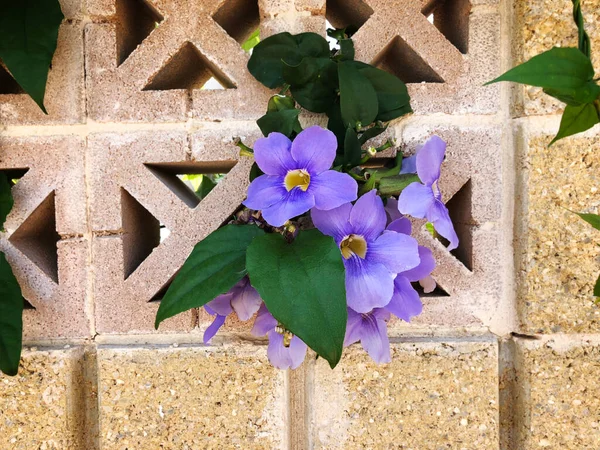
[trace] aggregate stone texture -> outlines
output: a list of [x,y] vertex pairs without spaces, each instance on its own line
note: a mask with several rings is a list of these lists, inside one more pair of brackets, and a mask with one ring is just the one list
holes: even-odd
[[523,196],[520,200],[522,220],[517,231],[518,285],[519,313],[523,330],[532,333],[587,333],[600,331],[600,308],[594,303],[593,290],[600,268],[600,233],[570,211],[599,214],[600,210],[600,146],[598,137],[576,137],[560,140],[549,149],[550,135],[531,136],[524,144],[524,154],[520,161],[521,180]]
[[515,448],[526,450],[533,449],[562,449],[566,450],[595,449],[600,448],[600,398],[598,398],[600,373],[600,347],[596,338],[594,342],[559,337],[556,342],[551,339],[545,342],[521,340],[518,347],[519,379],[518,407],[516,412],[519,417]]
[[0,234],[0,249],[5,252],[17,279],[22,287],[24,297],[34,309],[26,309],[24,316],[24,335],[26,339],[61,337],[85,337],[90,335],[89,319],[85,313],[89,243],[83,236],[87,229],[86,220],[86,202],[84,176],[84,140],[74,136],[38,136],[18,137],[2,136],[0,140],[0,170],[19,180],[12,190],[14,206],[5,223],[5,232]]
[[[200,130],[189,136],[185,131],[116,133],[91,135],[87,141],[90,161],[90,219],[94,234],[93,244],[95,309],[96,327],[99,333],[149,332],[154,330],[154,319],[160,299],[196,244],[230,218],[244,200],[252,162],[251,158],[240,158],[239,149],[233,142],[233,137],[241,137],[250,145],[258,136],[254,127],[246,129]],[[202,202],[175,175],[203,173],[224,173],[226,175]],[[188,312],[177,316],[161,325],[160,331],[184,331],[192,329],[196,322],[195,312]]]
[[[572,2],[568,0],[520,0],[515,3],[515,65],[525,61],[553,47],[577,47],[578,39],[577,27],[572,19]],[[553,114],[561,112],[564,107],[563,103],[543,93],[541,88],[526,86],[519,89],[522,96],[522,102],[518,102],[515,108],[517,115]],[[581,2],[586,28],[592,42],[592,59],[596,72],[600,71],[600,17],[598,13],[600,6],[600,0],[589,0]]]
[[265,348],[260,346],[237,346],[235,347],[170,348],[154,349],[100,349],[98,353],[99,366],[100,444],[102,449],[146,448],[177,449],[285,449],[286,424],[284,372],[273,368],[267,361]]
[[34,101],[12,82],[8,81],[10,77],[0,61],[0,80],[4,80],[0,85],[0,125],[54,125],[83,123],[85,118],[84,71],[84,55],[83,38],[82,9],[81,0],[61,0],[60,2],[65,18],[59,29],[57,48],[53,58],[51,68],[49,72],[44,103],[49,115],[44,114]]
[[498,449],[498,393],[497,346],[495,341],[469,342],[452,342],[392,344],[392,363],[376,366],[360,346],[355,345],[346,350],[339,366],[333,371],[321,360],[314,364],[314,386],[311,393],[312,403],[310,436],[312,449],[369,449],[388,448],[434,450],[445,448],[489,450]]
[[82,421],[81,402],[75,387],[82,382],[80,355],[79,350],[49,350],[45,351],[32,349],[24,351],[18,376],[8,377],[0,374],[0,447],[4,449],[19,450],[42,449],[46,450],[79,449],[84,450],[82,435],[85,431]]

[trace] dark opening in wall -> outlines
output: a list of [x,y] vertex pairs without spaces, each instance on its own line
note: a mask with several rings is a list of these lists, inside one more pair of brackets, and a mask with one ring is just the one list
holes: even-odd
[[423,288],[418,281],[413,283],[411,283],[414,289],[418,292],[420,297],[424,298],[433,297],[450,297],[450,294],[442,287],[436,282],[436,288],[431,292],[425,293]]
[[256,29],[260,23],[260,16],[258,4],[258,0],[227,0],[213,16],[214,21],[225,30],[232,38],[241,43],[247,39]]
[[161,226],[159,221],[131,195],[123,188],[121,188],[122,221],[123,233],[124,275],[126,280],[143,262],[161,242]]
[[0,94],[21,94],[25,92],[8,71],[0,60]]
[[59,283],[58,272],[58,263],[57,244],[60,239],[60,237],[56,230],[55,192],[53,190],[28,217],[21,225],[11,236],[9,240],[14,246],[26,256],[55,283]]
[[7,178],[12,186],[16,185],[23,176],[27,173],[29,169],[27,168],[13,168],[9,169],[6,169],[0,170]]
[[36,309],[28,300],[24,298],[24,310],[34,310]]
[[373,65],[395,75],[406,83],[419,83],[423,82],[434,83],[443,83],[444,81],[439,74],[438,74],[400,37],[396,36],[380,53],[373,62]]
[[151,33],[163,20],[163,17],[149,4],[142,0],[116,0],[117,34],[117,64],[121,65],[131,54]]
[[[214,185],[222,180],[226,174],[235,166],[236,161],[214,161],[216,162],[178,163],[146,164],[147,169],[151,172],[160,180],[181,200],[190,208],[194,208],[198,206],[200,202],[210,191]],[[192,175],[202,175],[201,179],[195,179]]]
[[326,5],[326,18],[335,28],[339,29],[351,26],[354,30],[358,30],[369,18],[374,12],[370,6],[362,0],[327,0]]
[[[450,252],[469,270],[473,272],[473,244],[472,233],[474,226],[471,213],[472,197],[472,188],[471,179],[460,188],[460,189],[446,204],[456,232],[460,242],[458,247]],[[437,234],[436,236],[446,247],[449,242]]]
[[468,50],[469,30],[469,20],[472,6],[469,0],[432,0],[423,8],[422,12],[427,18],[432,17],[433,23],[444,36],[463,54],[467,54]]
[[215,65],[202,55],[198,49],[191,43],[187,41],[166,63],[151,79],[143,90],[156,90],[158,91],[180,89],[188,90],[205,88],[206,89],[213,89],[218,86],[205,86],[209,80],[214,78],[220,87],[226,89],[232,89],[236,87],[230,79]]

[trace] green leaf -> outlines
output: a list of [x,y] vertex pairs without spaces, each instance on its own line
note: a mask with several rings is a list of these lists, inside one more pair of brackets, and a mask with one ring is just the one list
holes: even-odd
[[350,39],[343,39],[339,41],[340,49],[338,54],[341,60],[346,60],[350,61],[354,60],[355,56],[355,49],[353,41]]
[[588,35],[585,30],[584,22],[584,18],[581,9],[581,0],[572,0],[573,6],[573,17],[576,24],[578,28],[578,48],[586,57],[591,58],[591,46],[590,39]]
[[377,93],[379,108],[376,120],[386,122],[397,118],[412,112],[410,104],[410,97],[406,85],[397,77],[385,71],[361,62],[354,62],[360,73],[368,78]]
[[599,297],[600,297],[600,275],[595,285],[594,290],[594,296]]
[[361,146],[365,144],[369,140],[380,135],[381,134],[386,131],[387,127],[388,126],[382,126],[376,125],[364,131],[359,138],[359,143],[360,141]]
[[315,229],[300,232],[296,240],[289,245],[279,234],[266,234],[253,240],[247,252],[247,268],[252,285],[257,289],[271,314],[290,331],[301,339],[318,354],[327,360],[332,368],[339,362],[342,352],[347,319],[345,283],[345,273],[340,250],[331,237],[325,236]]
[[253,49],[260,41],[260,28],[257,28],[248,38],[246,41],[241,44],[242,49],[246,52],[249,53],[251,49]]
[[270,98],[268,105],[267,112],[276,112],[284,110],[291,110],[296,109],[296,105],[294,100],[292,97],[283,95],[275,95]]
[[337,98],[337,73],[338,67],[336,63],[329,59],[319,58],[315,60],[319,66],[319,68],[314,77],[308,83],[298,86],[292,86],[290,90],[294,98],[300,106],[312,112],[319,113],[323,113],[329,111]]
[[201,199],[204,199],[212,190],[216,186],[216,182],[211,179],[208,175],[203,175],[199,186],[196,191],[197,196]]
[[376,118],[379,110],[378,97],[377,93],[368,78],[361,74],[357,68],[352,62],[342,61],[338,66],[341,112],[344,126],[351,127],[355,129],[370,125]]
[[344,145],[344,154],[345,164],[354,167],[360,164],[362,152],[361,145],[359,141],[355,130],[349,127],[346,130]]
[[321,36],[315,33],[302,33],[294,36],[289,33],[283,32],[269,37],[263,40],[255,46],[251,57],[248,63],[248,68],[250,72],[256,79],[269,88],[275,88],[284,84],[283,69],[283,61],[290,65],[296,65],[300,63],[304,57],[329,57],[329,47],[327,41]]
[[600,95],[600,87],[593,81],[589,81],[573,93],[565,93],[551,89],[544,89],[543,92],[571,106],[580,106],[584,104],[594,102]]
[[541,87],[555,94],[565,97],[578,98],[583,94],[577,92],[585,88],[594,76],[594,70],[591,61],[582,52],[575,48],[555,48],[534,57],[486,84],[486,85],[501,81],[509,81]]
[[288,110],[283,110],[275,112],[269,112],[260,118],[257,123],[263,134],[265,136],[272,132],[278,132],[283,134],[290,138],[294,132],[298,133],[302,129],[298,118],[301,110],[295,109],[290,109]]
[[574,106],[568,105],[566,106],[562,116],[559,130],[554,139],[550,142],[549,146],[550,146],[560,139],[588,130],[598,123],[600,123],[600,119],[596,107],[592,104],[586,104],[581,106]]
[[10,182],[4,173],[0,172],[0,231],[4,230],[4,223],[13,206],[13,202],[14,203],[11,191],[11,186]]
[[254,238],[263,234],[263,230],[253,225],[226,225],[212,233],[196,245],[190,255],[173,281],[160,304],[156,317],[155,326],[157,330],[160,323],[165,320],[189,309],[201,307],[219,295],[227,292],[246,275],[246,250]]
[[17,375],[22,346],[22,314],[24,306],[24,301],[20,287],[4,254],[0,251],[0,370],[7,375],[12,376]]
[[579,217],[588,223],[597,230],[599,230],[600,232],[600,215],[593,214],[579,213],[575,212]]
[[48,114],[43,104],[48,73],[57,44],[59,26],[64,18],[58,0],[39,0],[35,2],[21,1],[4,1],[0,3],[0,58],[14,78],[27,94],[36,102],[43,112]]
[[415,174],[402,174],[389,177],[382,177],[379,183],[378,190],[380,194],[385,196],[390,195],[396,196],[400,194],[404,188],[411,184],[415,182],[419,182],[419,177]]

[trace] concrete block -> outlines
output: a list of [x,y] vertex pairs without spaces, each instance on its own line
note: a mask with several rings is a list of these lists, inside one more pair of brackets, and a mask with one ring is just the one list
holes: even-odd
[[99,366],[100,444],[102,449],[149,448],[179,449],[188,448],[219,449],[249,448],[256,449],[284,449],[286,440],[286,416],[285,372],[273,368],[267,361],[265,348],[252,346],[220,347],[142,349],[137,348],[99,349]]
[[332,371],[324,360],[313,362],[314,385],[310,394],[312,401],[310,416],[310,448],[344,449],[383,448],[396,448],[437,450],[443,448],[455,448],[498,449],[498,393],[497,346],[495,341],[475,342],[421,342],[392,344],[392,363],[376,366],[362,349],[355,345],[346,350],[339,366]]

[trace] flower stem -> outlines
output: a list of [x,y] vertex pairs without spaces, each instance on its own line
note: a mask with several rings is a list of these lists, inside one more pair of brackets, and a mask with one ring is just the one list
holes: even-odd
[[240,138],[235,138],[234,141],[235,145],[239,147],[240,149],[240,156],[244,156],[253,157],[254,155],[253,149],[247,146],[242,142]]

